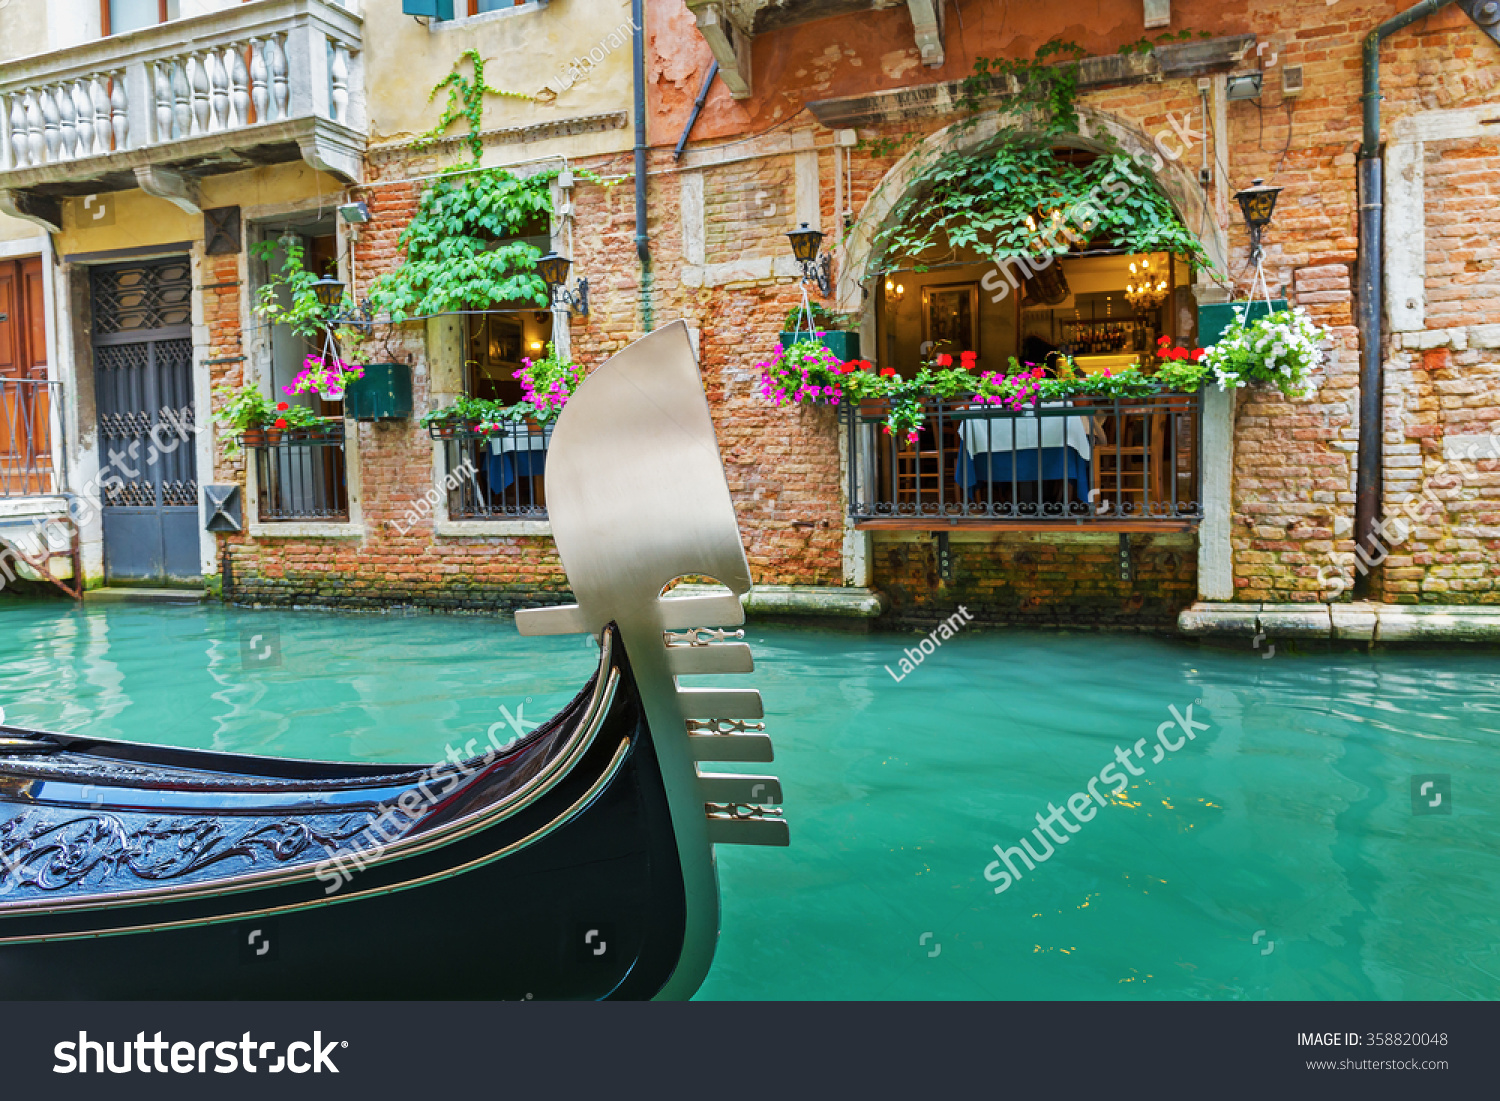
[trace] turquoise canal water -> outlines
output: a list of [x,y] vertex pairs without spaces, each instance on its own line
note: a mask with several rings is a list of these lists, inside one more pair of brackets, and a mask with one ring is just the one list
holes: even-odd
[[[724,934],[702,998],[980,998],[1429,999],[1500,998],[1500,662],[1481,652],[1314,655],[1206,650],[1138,637],[962,631],[898,684],[885,670],[915,638],[754,629],[750,634],[768,714],[793,837],[791,849],[720,848]],[[197,607],[87,607],[0,599],[0,702],[12,724],[255,753],[371,760],[431,760],[502,721],[502,706],[537,720],[567,701],[592,669],[594,649],[585,638],[521,639],[509,622],[479,618],[369,617]],[[1079,792],[1079,817],[1053,818],[1054,852],[1001,892],[994,844],[1007,848]],[[1083,823],[1089,785],[1120,746],[1141,773],[1117,796],[1112,772],[1094,786],[1106,804]],[[1161,760],[1153,762],[1160,726],[1191,706],[1195,738],[1167,726]],[[1413,777],[1449,776],[1417,801],[1414,814]],[[1047,834],[1026,834],[1039,857]]]

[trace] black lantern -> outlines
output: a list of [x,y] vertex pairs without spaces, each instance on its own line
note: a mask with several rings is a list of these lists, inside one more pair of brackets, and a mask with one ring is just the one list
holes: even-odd
[[824,234],[820,231],[809,228],[809,223],[803,222],[800,229],[787,233],[795,258],[803,264],[810,264],[816,260]]
[[558,254],[554,251],[538,259],[536,266],[539,274],[548,287],[554,289],[563,286],[566,282],[571,264],[571,260]]
[[1240,206],[1251,235],[1251,261],[1258,264],[1264,254],[1261,245],[1262,231],[1271,221],[1279,194],[1283,188],[1266,186],[1262,178],[1255,178],[1253,186],[1236,193],[1235,197]]
[[538,259],[536,265],[539,274],[548,288],[550,300],[555,303],[564,303],[583,316],[588,316],[588,283],[586,279],[577,280],[574,292],[564,289],[571,265],[571,260],[558,254],[554,251]]
[[325,276],[312,283],[312,289],[319,303],[327,310],[333,310],[341,304],[343,296],[344,284],[340,281],[330,276]]
[[815,282],[823,296],[829,295],[832,289],[830,259],[826,254],[819,259],[819,251],[824,232],[810,228],[808,223],[803,222],[799,229],[787,234],[793,250],[794,256],[802,268],[804,282]]

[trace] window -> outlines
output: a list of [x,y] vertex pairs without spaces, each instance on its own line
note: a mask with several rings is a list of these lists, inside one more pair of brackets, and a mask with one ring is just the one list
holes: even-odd
[[503,10],[523,5],[528,0],[467,0],[467,11],[469,15],[474,15]]
[[126,33],[179,18],[179,0],[101,0],[102,33],[105,37]]
[[[270,325],[268,374],[272,399],[305,406],[322,417],[336,418],[326,426],[272,433],[254,449],[258,502],[257,520],[264,523],[303,522],[343,523],[351,519],[342,401],[329,401],[316,394],[289,395],[285,390],[302,370],[308,355],[322,355],[321,343],[293,332],[287,324]],[[300,223],[279,231],[266,229],[264,237],[302,245],[306,269],[319,276],[338,274],[338,243],[332,217]],[[278,271],[285,257],[285,247],[278,249],[268,268]],[[259,275],[263,279],[269,274],[263,268]]]
[[[449,517],[456,520],[493,519],[545,519],[545,458],[551,435],[550,427],[517,423],[494,435],[460,433],[449,438],[445,446],[449,479]],[[527,309],[525,303],[511,304],[509,312],[480,314],[469,318],[464,391],[471,397],[511,405],[522,400],[522,386],[515,376],[524,358],[540,358],[551,335],[552,317],[548,311]]]

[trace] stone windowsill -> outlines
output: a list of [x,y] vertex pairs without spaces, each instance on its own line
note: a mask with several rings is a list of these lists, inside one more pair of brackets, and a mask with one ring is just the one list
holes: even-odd
[[550,520],[452,520],[440,519],[434,521],[434,534],[440,536],[460,537],[465,536],[515,536],[552,537]]

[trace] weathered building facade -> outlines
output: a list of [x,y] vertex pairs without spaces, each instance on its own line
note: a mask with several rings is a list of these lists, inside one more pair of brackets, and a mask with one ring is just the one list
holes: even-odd
[[[1344,0],[1336,6],[1110,0],[1085,22],[1038,4],[643,3],[639,29],[628,3],[552,0],[423,24],[372,1],[360,13],[323,0],[253,0],[102,40],[75,19],[65,40],[39,5],[15,0],[0,68],[5,154],[0,189],[12,218],[0,222],[0,259],[38,267],[47,354],[26,369],[52,382],[46,487],[0,497],[12,526],[71,507],[79,519],[88,584],[223,577],[236,600],[491,609],[562,598],[564,582],[545,524],[544,479],[499,450],[472,452],[531,496],[476,511],[450,485],[461,453],[416,418],[486,384],[486,347],[501,361],[553,338],[590,366],[651,328],[682,317],[693,331],[755,577],[776,609],[935,622],[961,602],[986,622],[1400,638],[1421,632],[1399,608],[1500,605],[1500,473],[1487,443],[1499,417],[1500,281],[1493,230],[1500,179],[1500,44],[1479,5],[1441,4],[1380,44],[1378,158],[1384,170],[1383,242],[1361,236],[1359,195],[1365,38],[1409,4]],[[1052,41],[1077,43],[1077,127],[1053,142],[1073,162],[1124,154],[1149,174],[1211,263],[1175,266],[1150,330],[1193,348],[1217,305],[1249,297],[1251,240],[1234,195],[1260,177],[1284,190],[1263,242],[1270,295],[1306,309],[1330,333],[1311,395],[1290,400],[1273,388],[1209,389],[1169,410],[1171,453],[1144,459],[1184,479],[1167,515],[1102,507],[1029,516],[987,506],[962,476],[978,449],[960,423],[898,455],[846,407],[766,405],[757,381],[801,295],[802,275],[784,236],[801,223],[823,230],[831,264],[824,304],[858,334],[862,358],[905,375],[946,339],[996,371],[1032,337],[1113,363],[1143,343],[1121,295],[1127,255],[1107,248],[1061,260],[1070,293],[1052,303],[998,291],[993,259],[970,253],[925,270],[889,259],[880,242],[936,163],[1036,140],[1005,79],[965,84],[981,58],[1023,60]],[[327,252],[356,298],[404,260],[399,240],[435,175],[469,156],[463,118],[423,145],[444,104],[428,95],[450,72],[473,73],[467,50],[488,61],[482,99],[481,164],[523,175],[550,168],[551,219],[532,239],[568,257],[589,284],[589,310],[454,310],[375,329],[379,356],[411,369],[411,417],[348,422],[337,456],[344,496],[267,509],[268,479],[287,475],[250,451],[234,457],[207,423],[215,386],[284,381],[285,342],[253,309],[267,270],[248,247],[291,233]],[[99,476],[121,417],[148,410],[100,405],[100,370],[145,346],[151,365],[181,358],[193,416],[191,493],[178,460],[162,461],[151,506],[113,516]],[[1352,567],[1361,492],[1393,517],[1413,495],[1434,503]],[[145,266],[161,304],[146,326],[120,314],[118,280]],[[1076,497],[1138,494],[1096,441]],[[239,531],[208,532],[201,486],[240,487]],[[1374,334],[1360,322],[1362,251],[1384,274]],[[188,565],[137,570],[143,528],[179,556],[192,531]],[[334,211],[359,201],[369,221],[350,224]],[[959,508],[923,515],[930,493]],[[1380,424],[1359,407],[1376,386]],[[136,547],[114,563],[111,532]]]

